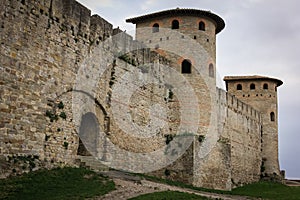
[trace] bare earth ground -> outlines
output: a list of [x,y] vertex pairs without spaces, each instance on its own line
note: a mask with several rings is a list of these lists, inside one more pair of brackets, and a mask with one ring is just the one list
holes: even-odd
[[118,172],[111,172],[111,171],[104,174],[112,178],[116,185],[116,190],[113,191],[103,196],[92,199],[103,200],[121,200],[130,198],[138,196],[142,194],[150,193],[169,190],[190,193],[215,199],[221,199],[228,200],[237,199],[241,200],[254,199],[254,198],[245,197],[241,196],[235,196],[219,194],[203,192],[198,191],[190,189],[182,188],[161,183],[154,182],[142,179],[142,178],[125,174]]

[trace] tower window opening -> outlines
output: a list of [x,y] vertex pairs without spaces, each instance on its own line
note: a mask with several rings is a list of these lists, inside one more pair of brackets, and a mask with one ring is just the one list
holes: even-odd
[[253,82],[250,86],[250,90],[255,90],[255,84]]
[[268,88],[268,84],[266,83],[263,85],[263,89],[267,90]]
[[242,85],[240,84],[237,85],[237,90],[242,90]]
[[172,29],[179,29],[179,21],[177,20],[173,20],[172,23]]
[[271,121],[275,121],[275,114],[276,113],[272,112],[270,114],[270,119]]
[[154,33],[159,32],[159,24],[157,23],[155,23],[152,28],[152,32]]
[[190,74],[191,72],[191,61],[187,59],[186,59],[182,61],[181,68],[181,72],[184,74]]
[[214,66],[211,62],[211,64],[209,64],[209,77],[215,78],[214,77]]
[[199,30],[204,31],[205,31],[205,24],[202,20],[200,23],[199,21]]

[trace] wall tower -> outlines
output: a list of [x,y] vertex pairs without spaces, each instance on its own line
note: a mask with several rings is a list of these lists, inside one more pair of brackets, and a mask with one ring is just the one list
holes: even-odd
[[[165,37],[158,38],[158,41],[152,41],[156,33],[160,32],[161,29],[169,29],[175,30],[182,34],[181,38],[178,38],[176,42],[180,45],[184,40],[186,36],[195,40],[205,49],[212,61],[207,64],[207,72],[215,81],[216,65],[215,67],[216,59],[216,35],[224,29],[225,23],[223,19],[217,15],[209,11],[206,11],[194,9],[183,9],[177,8],[175,9],[167,10],[132,18],[126,20],[126,22],[130,22],[136,25],[136,39],[145,43],[146,45],[150,43],[155,43],[158,47],[160,42],[171,40],[173,44],[175,49],[174,41],[171,35],[165,35]],[[152,28],[152,30],[149,39],[149,32],[145,34],[145,29],[142,28]]]
[[[127,19],[126,22],[136,23],[136,39],[157,52],[162,56],[171,61],[169,67],[176,69],[179,74],[180,72],[193,88],[197,96],[200,122],[197,125],[198,129],[193,143],[187,151],[188,155],[182,156],[182,159],[165,168],[172,171],[171,177],[175,180],[177,175],[182,174],[192,174],[186,181],[200,187],[212,187],[218,189],[230,189],[231,185],[230,180],[230,170],[227,164],[229,149],[221,151],[224,144],[211,142],[215,146],[206,149],[212,148],[208,156],[201,156],[206,152],[203,147],[209,143],[209,139],[218,134],[216,103],[216,35],[224,29],[225,23],[223,19],[212,12],[194,9],[182,9],[178,8]],[[189,156],[192,158],[192,165],[187,165]],[[179,166],[186,165],[187,171],[181,170]],[[205,141],[199,140],[200,137],[208,139]],[[162,176],[158,172],[156,175]],[[215,184],[211,184],[212,179]]]
[[278,157],[278,113],[277,92],[277,88],[284,83],[280,80],[263,76],[226,76],[224,79],[226,83],[227,92],[235,96],[242,101],[248,104],[258,110],[261,114],[261,118],[262,128],[261,134],[262,150],[261,148],[262,156],[262,166],[261,171],[263,176],[275,176],[280,175],[280,171]]

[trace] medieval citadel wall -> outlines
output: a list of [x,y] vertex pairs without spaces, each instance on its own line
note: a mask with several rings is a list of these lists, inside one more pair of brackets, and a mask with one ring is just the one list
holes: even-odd
[[[11,162],[6,156],[20,156],[34,155],[39,156],[38,165],[48,167],[59,164],[72,164],[77,156],[78,138],[76,128],[73,122],[72,103],[72,90],[76,75],[82,61],[92,50],[104,40],[118,30],[113,30],[111,24],[97,15],[91,16],[89,10],[75,1],[61,1],[57,0],[47,1],[5,0],[0,8],[1,26],[0,35],[1,39],[0,94],[0,154]],[[260,131],[261,123],[259,113],[222,90],[217,90],[216,94],[220,120],[216,127],[219,139],[209,155],[204,158],[197,157],[202,144],[196,136],[194,143],[178,161],[167,167],[170,173],[167,177],[164,170],[160,171],[164,177],[180,180],[200,186],[223,189],[230,189],[232,185],[254,181],[259,179],[261,158],[260,153]],[[165,144],[166,139],[163,135],[175,133],[177,128],[178,113],[176,100],[176,96],[166,104],[170,121],[169,130],[162,130],[161,138],[154,141],[136,139],[124,134],[113,119],[108,120],[102,109],[110,114],[111,96],[112,88],[123,75],[128,72],[128,67],[134,67],[132,58],[137,66],[142,63],[158,61],[166,65],[170,64],[175,67],[175,63],[160,55],[161,52],[154,53],[148,49],[144,49],[131,54],[130,64],[128,58],[122,57],[112,62],[99,84],[100,89],[95,97],[104,108],[97,107],[96,114],[100,129],[109,133],[109,139],[124,149],[139,152],[146,152],[155,150]],[[136,99],[132,99],[132,107],[138,108],[130,114],[137,124],[144,125],[148,120],[149,114],[143,112],[156,102],[166,102],[165,97],[169,97],[169,91],[150,84],[136,92]],[[200,110],[209,112],[200,125],[205,128],[199,130],[198,135],[205,134],[210,112],[208,89],[206,84],[196,75],[186,76],[195,89],[197,96],[203,99],[203,104],[198,105]],[[11,165],[2,168],[2,173],[11,173]],[[135,42],[126,35],[129,46]],[[100,137],[97,146],[103,145]],[[16,169],[15,173],[19,173],[21,169]]]
[[224,99],[225,95],[228,108],[226,120],[228,120],[226,124],[224,129],[225,135],[230,135],[231,149],[231,180],[233,185],[237,185],[254,182],[259,180],[261,171],[261,164],[262,160],[261,155],[261,129],[262,125],[261,116],[260,112],[259,112],[249,105],[244,103],[235,97],[225,92],[226,91],[219,90],[219,95],[223,98],[220,98],[220,105],[224,104]]
[[[0,138],[0,154],[6,156],[16,156],[34,155],[39,156],[40,164],[44,163],[73,163],[77,151],[78,139],[72,122],[71,101],[72,97],[69,91],[73,88],[74,79],[81,61],[89,52],[100,41],[112,34],[112,25],[98,16],[90,16],[90,10],[75,1],[64,1],[56,0],[46,1],[6,0],[1,3],[0,13],[1,21],[1,29],[0,34],[1,40],[0,95],[1,99]],[[60,110],[57,106],[59,102],[63,102],[64,108]],[[12,170],[3,167],[2,170]],[[48,110],[48,117],[44,115]],[[54,122],[49,122],[51,117]]]
[[[37,2],[20,0],[12,1],[6,0],[1,6],[1,80],[1,125],[0,152],[3,162],[8,159],[9,163],[2,170],[3,176],[7,176],[12,170],[17,173],[28,170],[31,166],[26,167],[12,166],[14,162],[24,165],[17,160],[28,156],[35,155],[36,167],[43,166],[49,167],[59,164],[73,164],[77,154],[78,142],[77,129],[73,123],[72,102],[72,91],[78,69],[85,57],[108,37],[121,32],[119,29],[112,29],[112,25],[97,15],[90,16],[90,10],[75,1],[41,1]],[[108,122],[103,110],[110,112],[110,99],[112,87],[117,78],[122,76],[127,70],[127,66],[137,65],[157,60],[161,63],[169,62],[164,58],[159,56],[149,49],[144,49],[124,57],[116,58],[111,64],[106,71],[99,84],[100,89],[95,97],[102,107],[96,107],[96,113],[100,131],[115,132],[119,133],[109,137],[113,142],[117,142],[122,148],[138,151],[143,150],[140,145],[133,148],[133,144],[141,143],[152,150],[165,142],[165,136],[161,138],[157,144],[147,145],[147,140],[137,141],[129,136],[125,137],[112,120]],[[140,44],[132,40],[131,36],[124,34],[121,41],[125,41],[124,49],[119,49],[120,55],[129,50],[138,49]],[[165,90],[157,90],[161,99],[169,93]],[[156,90],[151,85],[147,90]],[[99,149],[102,141],[97,142]],[[171,107],[176,103],[169,102]],[[113,128],[107,130],[107,125]],[[134,105],[138,106],[139,102],[135,102]],[[141,98],[148,98],[148,96],[141,96]],[[141,119],[139,123],[144,123]]]
[[[208,155],[201,159],[195,155],[194,160],[194,165],[198,165],[198,169],[194,167],[194,180],[193,184],[198,186],[211,188],[228,190],[238,185],[258,181],[260,177],[261,155],[261,120],[260,113],[248,105],[242,102],[222,89],[217,89],[217,99],[218,125],[217,129],[218,133],[218,139]],[[195,149],[200,149],[199,147],[195,147]]]

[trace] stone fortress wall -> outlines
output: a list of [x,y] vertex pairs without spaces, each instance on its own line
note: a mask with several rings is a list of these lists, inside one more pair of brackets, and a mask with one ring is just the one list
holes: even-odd
[[[52,1],[4,0],[1,5],[1,75],[1,128],[0,151],[1,155],[38,155],[41,161],[52,164],[57,163],[73,163],[77,152],[78,138],[72,122],[71,102],[72,94],[68,91],[72,89],[77,71],[82,60],[91,50],[103,40],[112,35],[113,30],[111,24],[100,17],[96,15],[91,16],[90,10],[75,1]],[[60,115],[62,111],[67,115],[65,120],[60,117],[51,124],[49,117],[45,116],[46,111],[52,112],[52,117],[56,117],[54,113]],[[61,100],[65,107],[59,110],[56,106]]]
[[[5,0],[0,6],[1,25],[0,30],[1,51],[0,80],[0,134],[1,176],[5,177],[12,173],[20,173],[42,167],[49,168],[64,165],[74,165],[80,144],[78,136],[81,127],[76,127],[73,120],[72,105],[72,92],[78,70],[85,58],[106,39],[121,32],[104,19],[97,15],[91,16],[90,10],[73,0],[68,1],[52,0],[37,1],[27,0]],[[198,96],[202,96],[202,103],[199,108],[203,110],[208,109],[206,102],[212,98],[207,91],[213,88],[219,119],[215,126],[219,138],[209,155],[204,158],[196,157],[201,146],[200,136],[204,134],[206,121],[202,121],[201,128],[196,135],[193,143],[183,156],[169,166],[152,174],[166,178],[182,181],[199,186],[220,189],[230,189],[234,186],[259,180],[263,161],[262,131],[263,123],[261,113],[249,105],[244,103],[234,96],[221,89],[215,89],[215,79],[212,79],[209,85],[201,84],[202,79],[189,78]],[[162,88],[149,84],[139,89],[131,100],[131,107],[136,108],[131,114],[133,120],[141,126],[147,124],[149,114],[143,112],[156,103],[164,104],[169,118],[168,130],[162,130],[158,139],[149,140],[137,139],[123,132],[118,126],[112,115],[111,104],[112,87],[120,81],[125,73],[130,69],[144,63],[155,62],[176,67],[176,62],[171,55],[163,57],[161,52],[156,49],[142,49],[143,44],[133,40],[131,36],[125,34],[128,49],[140,49],[123,56],[114,58],[99,83],[99,89],[93,97],[97,105],[95,115],[99,124],[98,130],[106,133],[111,141],[126,150],[137,152],[147,152],[155,150],[165,144],[166,135],[175,134],[178,127],[175,122],[179,117],[178,105],[175,95],[173,101],[166,102],[165,98],[170,94],[169,88]],[[94,135],[88,141],[98,141],[94,144],[96,149],[103,145],[103,140]],[[215,49],[207,45],[207,49],[215,61]],[[28,165],[21,162],[24,157],[35,165]],[[209,41],[214,43],[216,36],[210,36]],[[110,157],[115,153],[108,151],[106,157]],[[88,114],[82,116],[82,122],[86,116],[88,120]],[[197,37],[196,40],[208,38]]]
[[218,104],[220,106],[220,110],[225,110],[226,120],[224,128],[224,140],[221,136],[219,142],[229,145],[230,153],[230,180],[233,186],[258,181],[260,177],[261,155],[261,117],[260,113],[252,107],[233,96],[223,90],[219,89],[219,93]]

